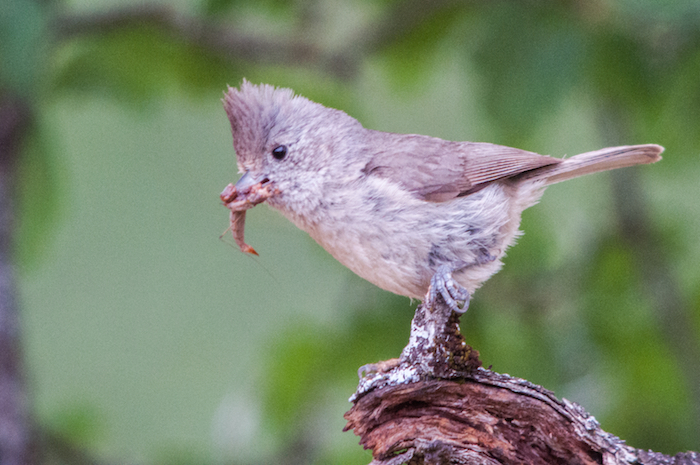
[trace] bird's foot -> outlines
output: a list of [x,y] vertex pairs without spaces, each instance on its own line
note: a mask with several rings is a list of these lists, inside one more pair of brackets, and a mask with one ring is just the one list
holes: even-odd
[[467,311],[470,299],[470,295],[466,288],[457,283],[452,276],[452,269],[446,265],[440,265],[432,278],[424,305],[432,309],[439,293],[442,297],[449,308],[460,315]]

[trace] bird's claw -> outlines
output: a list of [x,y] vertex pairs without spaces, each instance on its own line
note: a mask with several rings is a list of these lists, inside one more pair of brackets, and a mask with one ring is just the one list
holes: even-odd
[[462,314],[467,311],[470,299],[470,295],[467,289],[457,283],[452,276],[452,270],[446,265],[440,265],[432,277],[425,304],[432,308],[437,298],[438,293],[442,296],[445,302],[450,309],[457,313]]

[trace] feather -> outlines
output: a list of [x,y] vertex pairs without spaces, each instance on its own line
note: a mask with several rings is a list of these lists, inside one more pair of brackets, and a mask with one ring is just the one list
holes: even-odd
[[523,150],[488,143],[452,142],[426,136],[392,134],[370,131],[379,148],[363,170],[366,174],[386,178],[398,183],[421,199],[433,202],[442,202],[475,192],[492,182],[511,177],[537,168],[560,164],[563,160]]

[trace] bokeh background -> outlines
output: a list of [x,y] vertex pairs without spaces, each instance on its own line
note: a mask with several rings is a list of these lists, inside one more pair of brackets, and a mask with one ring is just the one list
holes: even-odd
[[507,256],[505,268],[477,292],[461,324],[468,342],[480,351],[485,366],[532,381],[586,407],[606,429],[634,446],[669,453],[700,449],[700,4],[697,0],[460,1],[456,0],[182,0],[166,3],[124,0],[3,0],[0,9],[0,108],[19,108],[24,122],[12,163],[3,163],[4,204],[6,235],[1,256],[14,268],[16,308],[19,314],[24,383],[34,435],[41,438],[37,463],[229,464],[364,464],[372,460],[351,432],[342,432],[359,365],[398,356],[407,339],[415,302],[383,292],[356,277],[277,213],[261,205],[248,214],[246,237],[261,257],[244,256],[223,234],[229,217],[217,194],[237,177],[229,125],[220,101],[227,84],[237,86],[243,78],[290,88],[311,99],[343,110],[373,129],[510,145],[559,157],[618,144],[657,143],[667,147],[662,163],[588,177],[550,187],[539,205],[523,214],[524,235]]

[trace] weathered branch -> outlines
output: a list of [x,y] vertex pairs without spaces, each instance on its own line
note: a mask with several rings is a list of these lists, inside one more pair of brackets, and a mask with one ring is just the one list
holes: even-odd
[[201,47],[230,61],[242,60],[260,64],[278,64],[317,68],[326,73],[341,79],[348,79],[357,73],[358,63],[350,57],[326,52],[315,44],[303,40],[286,38],[275,39],[243,33],[230,24],[217,23],[208,19],[178,15],[171,6],[155,4],[125,7],[101,12],[59,16],[53,23],[54,36],[59,40],[63,40],[95,34],[102,35],[127,28],[148,26],[162,30],[183,41],[195,46]]
[[580,406],[566,400],[558,400],[552,392],[525,380],[483,369],[478,360],[478,353],[465,344],[458,327],[458,318],[440,299],[432,312],[419,306],[412,324],[411,338],[400,359],[375,365],[380,371],[372,373],[361,379],[358,389],[351,399],[354,405],[345,416],[348,422],[345,430],[354,429],[364,447],[372,450],[374,459],[371,465],[431,464],[577,464],[700,465],[700,455],[694,452],[679,454],[673,457],[629,447],[619,438],[602,430],[597,421]]

